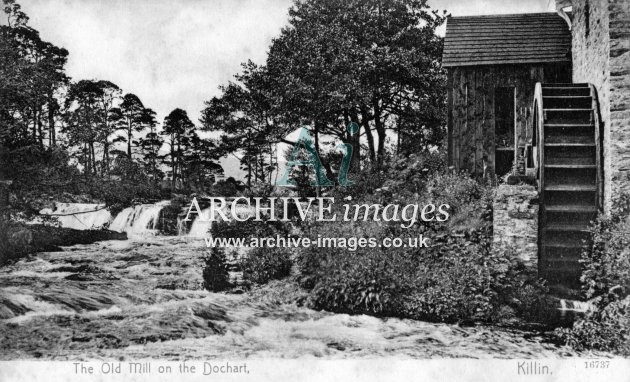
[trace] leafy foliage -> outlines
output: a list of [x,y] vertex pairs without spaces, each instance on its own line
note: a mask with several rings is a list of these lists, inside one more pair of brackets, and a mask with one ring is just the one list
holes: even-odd
[[[396,168],[389,177],[381,176],[380,169],[372,169],[359,174],[358,184],[366,183],[366,191],[359,187],[357,191],[345,190],[341,192],[353,192],[352,203],[386,204],[431,203],[438,204],[453,203],[450,213],[466,227],[457,230],[447,222],[419,222],[407,229],[401,228],[399,222],[356,221],[348,225],[330,225],[325,223],[309,222],[306,227],[308,235],[325,237],[374,238],[379,242],[386,237],[400,237],[405,241],[425,235],[431,239],[430,248],[413,248],[409,246],[401,248],[357,248],[354,252],[336,248],[315,247],[305,248],[299,256],[300,284],[310,290],[309,301],[313,307],[341,312],[386,315],[426,320],[451,322],[471,320],[492,321],[501,307],[511,302],[517,288],[524,284],[517,276],[522,270],[511,254],[491,252],[490,207],[491,193],[488,188],[467,176],[450,172],[439,158],[431,154],[424,154],[405,160],[391,159],[392,167]],[[517,309],[531,303],[527,301],[518,301]]]
[[212,248],[205,258],[205,265],[203,272],[204,288],[210,291],[215,292],[222,291],[230,287],[228,267],[224,250],[219,248]]
[[12,193],[20,200],[26,197],[35,199],[64,191],[75,194],[86,194],[93,198],[115,203],[128,203],[135,198],[152,198],[162,194],[167,185],[159,183],[165,175],[161,168],[163,163],[171,165],[173,180],[170,188],[207,190],[222,171],[212,143],[196,135],[196,129],[183,110],[177,108],[166,121],[165,129],[172,155],[164,157],[160,152],[165,140],[158,129],[154,111],[144,105],[138,96],[131,93],[125,94],[115,83],[100,79],[71,81],[64,72],[68,55],[67,51],[41,39],[38,31],[27,25],[28,17],[15,0],[2,0],[4,12],[8,21],[7,25],[0,26],[0,179],[13,179]]
[[255,248],[247,253],[240,263],[243,271],[243,278],[248,282],[260,284],[264,284],[272,280],[279,279],[289,276],[293,264],[290,251],[284,248]]
[[591,228],[592,244],[582,255],[583,273],[581,278],[584,296],[595,305],[595,310],[575,322],[571,329],[559,330],[558,334],[570,345],[578,349],[592,349],[612,351],[625,356],[630,356],[630,194],[621,194],[613,203],[613,209],[610,216],[600,216]]

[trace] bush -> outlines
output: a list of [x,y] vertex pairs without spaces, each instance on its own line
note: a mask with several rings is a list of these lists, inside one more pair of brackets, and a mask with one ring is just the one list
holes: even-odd
[[[430,248],[362,248],[352,251],[337,248],[311,247],[303,249],[298,258],[301,285],[310,290],[308,302],[314,308],[347,313],[361,313],[403,317],[433,321],[452,322],[470,320],[492,321],[501,307],[513,300],[516,288],[524,285],[519,275],[522,271],[511,254],[491,252],[491,190],[466,175],[445,171],[437,164],[438,172],[422,171],[428,160],[417,158],[409,162],[417,178],[406,182],[396,175],[383,186],[379,192],[365,195],[352,203],[445,204],[451,205],[451,219],[447,222],[420,222],[405,230],[396,222],[360,221],[342,225],[311,222],[306,225],[308,237],[374,237],[379,243],[384,237],[416,238],[423,234],[431,239]],[[453,234],[452,220],[457,221],[462,234]],[[405,163],[401,163],[401,168],[396,172],[406,173]],[[515,308],[527,305],[530,301],[520,301]]]
[[571,329],[562,329],[558,330],[560,337],[570,346],[578,350],[588,350],[592,349],[604,351],[610,351],[626,357],[630,356],[630,297],[627,297],[622,300],[616,300],[602,306],[600,305],[596,311],[592,312],[585,317],[576,321]]
[[[359,249],[355,252],[310,247],[300,257],[301,285],[311,290],[309,302],[313,308],[353,314],[359,313],[403,317],[428,321],[451,322],[474,320],[491,321],[500,307],[508,301],[508,296],[514,289],[516,265],[511,262],[512,256],[490,252],[490,235],[486,232],[474,237],[444,237],[441,242],[434,242],[432,247],[420,250],[376,248]],[[338,228],[334,231],[338,236],[345,234],[355,235],[358,229],[342,232]]]
[[581,278],[584,296],[588,299],[601,297],[605,303],[613,299],[630,294],[630,195],[622,195],[613,202],[615,206],[609,217],[605,216],[598,218],[591,229],[592,244],[582,255],[583,273]]
[[546,288],[533,277],[513,253],[492,252],[492,188],[476,181],[464,173],[455,173],[446,168],[438,155],[424,154],[407,159],[393,159],[387,181],[380,182],[383,175],[378,171],[369,182],[370,173],[357,176],[366,188],[373,188],[374,192],[355,191],[351,204],[449,204],[451,217],[447,222],[418,222],[405,230],[396,222],[360,221],[342,225],[308,221],[304,224],[307,236],[314,237],[375,238],[379,243],[384,237],[416,238],[422,235],[430,238],[430,248],[358,248],[354,251],[337,248],[311,247],[303,249],[298,255],[299,283],[309,291],[308,304],[313,308],[353,314],[368,314],[444,322],[479,321],[493,322],[504,319],[506,314],[530,320],[538,320],[547,312],[545,308]]
[[215,292],[222,291],[230,287],[228,267],[224,250],[221,248],[212,248],[208,255],[205,258],[205,266],[203,272],[204,288],[210,291]]
[[252,283],[265,284],[271,280],[280,279],[289,276],[292,265],[291,254],[286,248],[255,248],[247,254],[241,262],[244,280]]
[[259,222],[251,220],[241,222],[233,220],[231,221],[217,221],[213,223],[210,232],[213,237],[232,238],[269,237],[279,235],[287,234],[287,229],[283,223],[278,221],[276,222],[265,221]]
[[609,216],[600,216],[591,229],[592,245],[582,254],[583,274],[581,278],[583,295],[594,304],[595,309],[584,317],[576,321],[571,329],[563,329],[558,331],[559,336],[571,346],[579,350],[590,349],[614,352],[626,356],[630,356],[630,195],[624,194],[613,202],[614,208]]

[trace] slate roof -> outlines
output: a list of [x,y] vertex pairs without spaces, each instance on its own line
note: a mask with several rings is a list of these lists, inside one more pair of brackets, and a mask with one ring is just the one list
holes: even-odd
[[560,62],[571,62],[571,34],[567,22],[556,13],[548,12],[542,13],[456,17],[449,17],[447,22],[443,58],[443,67],[483,65]]

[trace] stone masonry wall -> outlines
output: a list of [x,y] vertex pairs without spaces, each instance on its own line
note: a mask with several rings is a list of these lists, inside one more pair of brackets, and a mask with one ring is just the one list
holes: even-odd
[[532,272],[537,272],[538,268],[538,193],[535,187],[528,185],[511,185],[503,184],[497,188],[493,204],[493,246],[495,250],[505,250],[512,251],[525,266]]
[[612,193],[618,192],[617,187],[630,193],[630,0],[608,0],[610,51],[609,63],[610,67],[610,123],[611,179],[613,186]]
[[598,91],[604,136],[604,196],[606,210],[610,210],[611,197],[622,189],[630,192],[630,0],[573,0],[572,50],[573,60],[573,82],[586,82],[593,83]]
[[606,205],[610,203],[611,166],[610,103],[610,66],[609,57],[610,43],[608,5],[608,0],[573,0],[572,45],[573,71],[573,83],[592,83],[596,88],[600,105],[601,118],[604,125],[603,129],[604,149],[604,199]]

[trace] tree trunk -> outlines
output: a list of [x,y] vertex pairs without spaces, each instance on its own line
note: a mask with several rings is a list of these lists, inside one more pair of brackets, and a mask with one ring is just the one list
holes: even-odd
[[90,151],[92,166],[93,174],[96,174],[97,172],[96,168],[95,151],[94,146],[94,142],[90,142]]
[[32,138],[35,143],[37,140],[37,110],[35,106],[32,111],[33,123]]
[[109,143],[106,137],[105,140],[103,144],[103,168],[104,174],[108,174],[109,172]]
[[43,133],[42,126],[41,113],[42,115],[41,105],[38,105],[37,108],[38,111],[36,121],[37,121],[38,141],[40,147],[43,147]]
[[361,110],[362,118],[362,124],[365,131],[366,136],[368,144],[369,154],[370,161],[374,163],[376,158],[375,146],[374,145],[374,140],[369,122],[370,122],[369,112],[366,107],[362,107],[362,112]]
[[351,145],[353,150],[352,155],[350,169],[356,171],[360,170],[360,134],[360,125],[358,120],[358,116],[356,110],[351,110],[350,115],[351,122],[355,122],[359,126],[359,130],[354,134],[350,134],[350,132],[346,131],[347,136],[347,140]]
[[374,95],[373,101],[374,117],[377,134],[379,140],[377,150],[377,162],[379,165],[382,164],[385,145],[386,135],[385,127],[382,120],[381,111],[380,105],[378,99]]
[[49,147],[56,146],[56,139],[55,122],[54,120],[56,108],[56,102],[53,97],[51,91],[48,96],[48,125],[49,143]]
[[131,121],[129,121],[128,130],[127,153],[130,160],[131,162],[132,158],[132,146],[131,148],[132,142],[132,125]]

